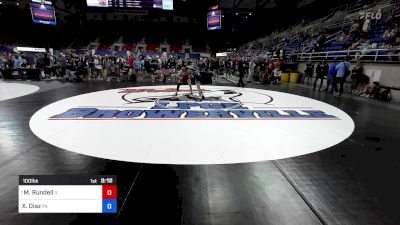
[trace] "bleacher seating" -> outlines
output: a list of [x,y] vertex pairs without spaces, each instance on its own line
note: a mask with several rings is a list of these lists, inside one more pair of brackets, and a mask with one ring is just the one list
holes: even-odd
[[147,44],[161,44],[164,40],[164,38],[160,37],[153,36],[149,37],[146,37],[145,42]]
[[[329,16],[309,22],[303,22],[293,26],[283,31],[275,32],[268,36],[248,43],[238,49],[238,53],[244,55],[271,55],[276,46],[279,49],[284,49],[289,59],[291,55],[298,53],[324,52],[341,51],[351,48],[353,50],[359,50],[364,44],[368,42],[370,48],[388,48],[394,41],[383,37],[384,32],[393,28],[393,21],[388,21],[393,5],[390,1],[383,0],[370,5],[369,11],[379,10],[383,13],[386,13],[382,20],[372,20],[370,25],[371,29],[367,37],[362,33],[353,32],[349,34],[350,27],[360,18],[359,11],[366,11],[365,6],[350,5],[347,9],[335,9]],[[320,40],[325,41],[322,45]],[[325,39],[320,38],[324,35]]]
[[126,43],[139,43],[142,39],[142,37],[138,36],[124,36],[123,39],[123,41],[121,42]]
[[100,50],[111,50],[111,48],[113,44],[118,38],[115,36],[114,36],[110,35],[112,36],[107,36],[99,38],[99,45],[97,49]]
[[190,39],[190,43],[192,46],[192,52],[206,52],[206,44],[204,40],[200,39],[197,37],[193,37]]
[[138,36],[124,36],[122,40],[123,45],[122,50],[125,51],[134,51],[136,48],[137,44],[142,38]]
[[149,52],[155,52],[159,51],[160,45],[161,44],[147,44],[147,46],[146,50]]
[[204,45],[205,46],[199,45],[193,45],[192,48],[192,52],[206,52],[206,46]]
[[102,56],[111,55],[112,53],[112,51],[110,50],[96,50],[96,54]]
[[[118,51],[127,52],[127,51],[136,52],[138,44],[144,44],[145,48],[145,52],[156,53],[160,51],[161,47],[169,49],[169,53],[182,53],[184,46],[191,46],[192,52],[201,53],[205,53],[207,49],[205,41],[201,39],[197,39],[188,41],[181,36],[176,35],[166,38],[159,36],[148,36],[144,37],[137,36],[111,37],[104,37],[98,38],[94,41],[90,41],[87,39],[78,39],[74,41],[71,45],[71,49],[91,49],[96,50],[96,53],[100,55],[107,55],[114,51]],[[119,46],[119,49],[113,49],[113,46]]]
[[72,42],[71,47],[73,49],[86,49],[89,44],[91,40],[90,39],[86,39],[82,38],[84,39],[76,39],[76,40]]
[[110,49],[112,45],[112,43],[108,42],[100,42],[99,47],[98,45],[98,50],[110,50]]
[[178,53],[182,51],[183,47],[182,49],[182,44],[170,44],[170,52]]
[[183,49],[183,45],[185,41],[182,37],[181,35],[173,35],[167,38],[167,42],[169,43],[170,47],[170,52],[177,53],[181,52]]
[[136,43],[124,43],[123,47],[122,48],[123,51],[131,51],[135,50],[136,47]]

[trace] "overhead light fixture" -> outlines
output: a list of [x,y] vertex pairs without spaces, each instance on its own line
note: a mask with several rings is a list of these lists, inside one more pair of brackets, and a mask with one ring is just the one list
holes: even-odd
[[236,13],[237,16],[239,13]]
[[251,14],[253,13],[249,13],[249,16],[253,15]]

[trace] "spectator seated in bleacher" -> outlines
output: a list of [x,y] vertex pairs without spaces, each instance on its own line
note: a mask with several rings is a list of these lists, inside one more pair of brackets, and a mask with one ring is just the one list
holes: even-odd
[[356,38],[358,38],[360,34],[360,26],[358,22],[356,21],[355,20],[351,26],[350,25],[349,34],[350,36],[355,39]]
[[336,38],[336,41],[340,42],[344,42],[348,41],[350,37],[345,32],[341,32],[343,33],[338,34]]
[[364,43],[359,47],[360,51],[361,52],[357,52],[355,56],[355,60],[359,60],[368,55],[369,51],[369,49],[373,48],[373,45],[369,39],[368,41]]
[[346,50],[358,50],[360,45],[360,41],[358,41],[354,43]]
[[399,31],[400,33],[399,27],[396,23],[392,29],[390,29],[386,30],[383,35],[382,37],[385,38],[391,39],[395,38],[399,36]]

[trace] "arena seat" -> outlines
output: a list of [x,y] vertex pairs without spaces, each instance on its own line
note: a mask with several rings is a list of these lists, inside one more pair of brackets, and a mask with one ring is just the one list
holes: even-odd
[[96,50],[96,54],[101,56],[112,55],[112,51],[110,50]]
[[71,47],[73,49],[83,49],[87,48],[87,47],[89,44],[91,40],[89,39],[76,39],[76,40],[72,42]]
[[174,52],[178,53],[182,51],[182,45],[180,44],[170,44],[170,52]]
[[206,52],[206,47],[204,46],[193,46],[192,48],[192,52],[202,53]]
[[122,48],[123,51],[133,51],[135,49],[137,44],[135,43],[124,43],[124,44]]
[[112,43],[108,42],[101,42],[99,45],[98,50],[110,50],[110,49],[112,45]]
[[160,47],[160,44],[147,44],[147,46],[146,51],[151,52],[158,52]]

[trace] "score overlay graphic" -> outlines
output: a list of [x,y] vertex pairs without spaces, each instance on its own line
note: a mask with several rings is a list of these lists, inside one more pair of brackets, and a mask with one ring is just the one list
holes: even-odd
[[19,196],[19,213],[117,213],[117,176],[106,175],[96,176],[63,176],[41,175],[21,175],[19,178],[19,186],[18,190]]

